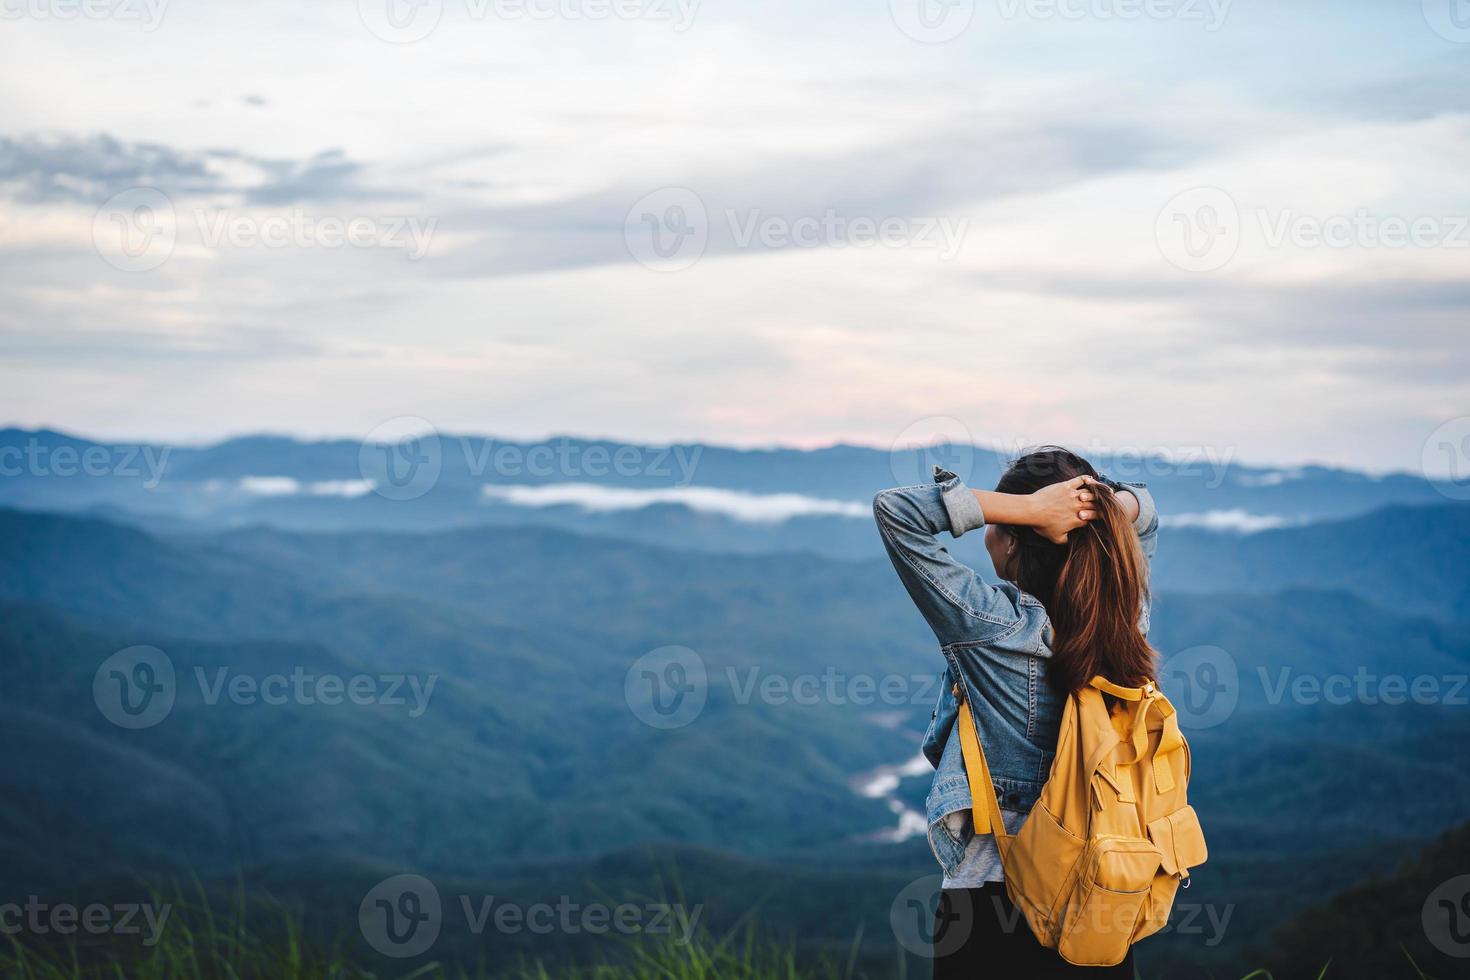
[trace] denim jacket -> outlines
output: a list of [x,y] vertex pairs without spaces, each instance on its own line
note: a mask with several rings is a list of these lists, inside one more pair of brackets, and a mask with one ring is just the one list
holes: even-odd
[[[1001,807],[1029,813],[1047,779],[1055,749],[1064,697],[1048,683],[1046,666],[1052,635],[1049,617],[1039,600],[1006,581],[993,586],[951,555],[936,537],[946,531],[955,537],[984,526],[985,518],[975,495],[956,475],[935,467],[935,484],[879,491],[874,500],[874,515],[886,548],[904,586],[934,632],[947,665],[946,677],[924,741],[923,753],[937,770],[926,803],[931,848],[947,875],[957,869],[973,834],[966,820],[957,834],[943,818],[950,813],[971,809],[972,803],[955,727],[958,707],[952,688],[961,683],[972,708]],[[1145,557],[1151,559],[1156,545],[1158,520],[1155,504],[1143,484],[1126,484],[1141,506],[1135,524]],[[1145,597],[1139,624],[1146,634],[1149,624],[1149,599]]]

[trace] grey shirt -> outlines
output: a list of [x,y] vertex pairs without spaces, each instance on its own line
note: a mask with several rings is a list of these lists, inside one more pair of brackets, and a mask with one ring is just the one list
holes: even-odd
[[[944,875],[941,888],[948,889],[977,888],[989,882],[1004,881],[1004,872],[994,837],[988,834],[970,836],[963,857],[953,872]],[[973,820],[969,810],[952,812],[944,818],[949,831],[958,838]],[[1001,815],[1008,832],[1015,835],[1025,821],[1027,814],[1019,811],[1002,808]]]

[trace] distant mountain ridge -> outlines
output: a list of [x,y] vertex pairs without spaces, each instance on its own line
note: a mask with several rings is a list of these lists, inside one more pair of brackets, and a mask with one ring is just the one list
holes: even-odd
[[[277,436],[246,436],[203,447],[93,442],[60,432],[0,429],[0,505],[42,510],[97,511],[137,520],[215,527],[260,523],[295,529],[440,529],[485,524],[558,526],[585,533],[653,542],[661,538],[695,550],[764,552],[803,549],[845,558],[869,554],[872,540],[861,517],[874,492],[889,486],[927,481],[935,463],[956,470],[975,487],[992,487],[1007,461],[1001,453],[981,447],[953,445],[891,451],[847,445],[816,449],[738,449],[698,443],[653,446],[568,438],[530,442],[441,434],[397,458],[393,447],[339,440],[309,441]],[[1213,527],[1248,529],[1341,519],[1393,505],[1430,506],[1456,500],[1460,490],[1406,473],[1377,476],[1326,467],[1251,467],[1222,456],[1218,458],[1100,457],[1093,461],[1115,478],[1147,483],[1170,521]]]
[[1154,563],[1155,580],[1171,591],[1273,593],[1296,587],[1347,590],[1367,600],[1406,613],[1470,621],[1470,503],[1420,507],[1393,506],[1349,519],[1272,530],[1250,535],[1223,535],[1181,528],[1166,530]]

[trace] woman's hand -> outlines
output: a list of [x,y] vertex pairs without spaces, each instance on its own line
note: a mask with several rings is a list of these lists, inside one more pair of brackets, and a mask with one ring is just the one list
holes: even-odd
[[1035,528],[1038,534],[1054,543],[1064,543],[1069,532],[1078,528],[1096,517],[1097,513],[1092,507],[1094,492],[1091,486],[1095,481],[1091,477],[1083,475],[1064,482],[1052,484],[1034,492],[1026,498],[1029,514],[1025,523]]

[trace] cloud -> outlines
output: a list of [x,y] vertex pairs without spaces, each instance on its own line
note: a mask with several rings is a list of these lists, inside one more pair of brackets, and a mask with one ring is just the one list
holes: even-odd
[[786,228],[798,221],[833,217],[843,224],[857,220],[941,221],[953,226],[980,204],[1085,180],[1105,173],[1174,164],[1206,152],[1209,144],[1189,135],[1151,129],[1139,121],[1085,122],[1067,119],[1037,120],[1018,132],[1010,118],[974,111],[946,120],[942,128],[899,136],[864,148],[861,153],[812,151],[700,162],[633,182],[622,176],[590,193],[524,205],[458,204],[441,217],[444,229],[473,236],[470,243],[441,258],[432,271],[458,276],[499,276],[633,261],[624,226],[635,203],[669,188],[686,188],[697,196],[704,213],[692,219],[707,231],[706,256],[756,255],[778,250],[805,250],[804,245],[773,241],[748,233],[756,221]]
[[757,494],[740,491],[700,487],[649,489],[614,488],[590,484],[565,483],[535,486],[507,485],[487,485],[482,488],[484,498],[526,507],[575,506],[594,512],[636,510],[659,504],[677,504],[698,512],[718,514],[748,523],[780,523],[795,517],[826,516],[866,518],[870,510],[860,503],[819,498],[793,493]]
[[1294,522],[1281,516],[1252,514],[1241,509],[1228,509],[1160,516],[1160,524],[1166,527],[1197,528],[1209,531],[1248,534],[1288,526]]
[[1361,118],[1373,120],[1418,121],[1445,115],[1470,115],[1470,92],[1464,84],[1464,73],[1459,52],[1424,61],[1413,70],[1352,86],[1347,92],[1337,91],[1325,101],[1332,109]]
[[1267,487],[1278,486],[1290,481],[1301,479],[1305,471],[1299,469],[1266,471],[1258,473],[1237,473],[1234,477],[1234,482],[1238,485],[1246,487]]
[[97,204],[118,190],[141,185],[158,187],[169,193],[213,192],[222,188],[219,177],[211,171],[209,155],[190,153],[156,143],[125,143],[103,133],[90,136],[0,136],[0,186],[8,189],[12,197],[25,202],[82,201]]
[[406,188],[393,189],[371,188],[364,183],[365,165],[347,158],[340,149],[331,149],[304,160],[293,161],[273,160],[256,161],[268,178],[260,184],[244,189],[245,198],[249,204],[276,205],[308,202],[365,201],[413,197],[418,195]]
[[[1381,272],[1323,269],[1310,279],[1299,281],[1265,281],[1253,276],[1186,277],[1137,271],[1099,272],[1083,269],[1036,270],[1018,267],[977,273],[974,281],[990,289],[1053,300],[1064,298],[1095,309],[1146,310],[1150,316],[1179,324],[1181,328],[1157,339],[1156,356],[1176,355],[1197,362],[1202,343],[1216,352],[1252,344],[1258,349],[1289,349],[1331,359],[1322,364],[1353,374],[1383,378],[1390,375],[1445,381],[1464,379],[1460,364],[1470,353],[1470,335],[1462,326],[1470,316],[1470,283],[1447,270],[1442,275],[1431,265],[1411,274],[1406,266],[1385,266]],[[1132,351],[1094,351],[1096,357],[1132,359]],[[1461,357],[1444,357],[1447,351],[1460,351]]]
[[0,187],[13,199],[24,203],[77,202],[96,205],[123,189],[140,186],[153,187],[174,198],[204,195],[236,195],[249,204],[274,205],[299,202],[366,201],[417,196],[409,187],[389,188],[368,185],[365,165],[349,158],[341,149],[328,149],[300,159],[266,157],[235,149],[190,150],[152,142],[128,142],[104,133],[88,135],[0,135]]
[[231,325],[212,325],[200,330],[136,329],[116,324],[103,328],[73,323],[70,317],[51,316],[46,327],[36,328],[29,325],[30,318],[19,317],[0,334],[0,350],[13,357],[76,364],[122,365],[140,362],[213,362],[219,364],[235,364],[278,359],[316,359],[328,353],[329,349],[298,334],[264,325],[252,329]]
[[364,496],[375,488],[375,481],[363,479],[319,481],[304,483],[294,478],[282,476],[247,476],[234,481],[212,480],[205,483],[204,489],[208,492],[218,493],[235,491],[250,496],[266,497],[307,496],[354,498]]

